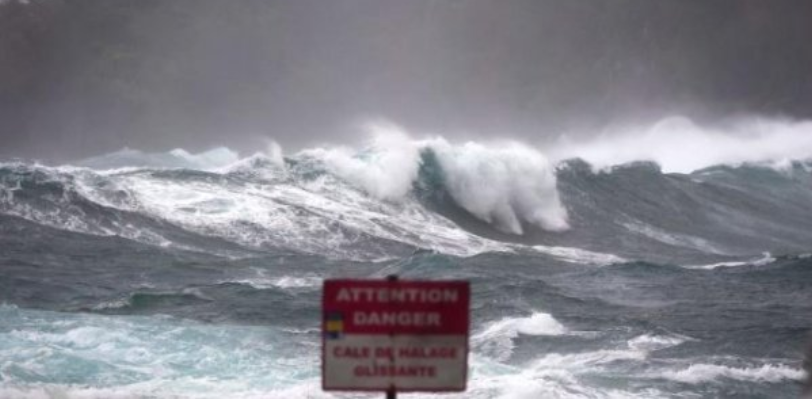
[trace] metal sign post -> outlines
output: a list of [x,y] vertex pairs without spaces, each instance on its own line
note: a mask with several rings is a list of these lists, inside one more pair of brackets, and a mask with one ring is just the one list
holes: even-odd
[[[386,391],[385,399],[397,399],[397,390],[394,384]],[[389,283],[395,283],[398,279],[397,275],[388,275],[386,278]],[[390,338],[394,338],[394,331],[389,333]],[[394,354],[389,360],[394,364]]]

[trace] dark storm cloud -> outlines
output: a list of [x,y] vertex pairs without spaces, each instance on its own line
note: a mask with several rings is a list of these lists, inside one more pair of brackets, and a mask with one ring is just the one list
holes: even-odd
[[677,112],[698,118],[750,113],[812,116],[812,23],[812,2],[801,0],[746,1],[742,0],[495,0],[437,1],[407,0],[265,1],[255,0],[32,0],[26,4],[10,0],[0,2],[0,156],[15,155],[63,160],[128,147],[155,151],[181,146],[193,150],[222,145],[252,150],[265,134],[292,148],[349,137],[360,120],[385,117],[414,130],[464,135],[509,135],[529,139],[599,128],[615,122],[645,120]]

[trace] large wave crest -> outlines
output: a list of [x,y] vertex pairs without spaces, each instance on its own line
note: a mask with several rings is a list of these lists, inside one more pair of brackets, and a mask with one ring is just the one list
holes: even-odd
[[[704,253],[713,255],[708,264],[733,261],[717,257],[800,251],[812,228],[807,214],[812,198],[812,167],[808,161],[786,161],[779,170],[763,164],[709,167],[687,175],[663,173],[660,167],[642,163],[626,164],[601,173],[601,166],[578,160],[562,160],[562,151],[551,150],[552,161],[538,149],[514,141],[455,143],[437,136],[415,138],[394,125],[371,125],[369,142],[361,147],[345,146],[311,149],[283,156],[280,146],[270,142],[267,151],[243,157],[224,147],[196,154],[180,150],[154,154],[127,149],[69,165],[55,167],[22,162],[0,164],[0,217],[18,217],[41,225],[96,235],[115,235],[163,247],[186,242],[192,249],[215,237],[207,249],[223,249],[225,242],[241,247],[369,260],[403,256],[421,248],[466,257],[486,251],[535,251],[561,258],[564,252],[583,260],[587,254],[602,254],[607,261],[639,258],[641,254],[667,257]],[[662,125],[671,129],[693,124]],[[793,157],[810,156],[799,150]],[[607,166],[615,162],[595,160]]]

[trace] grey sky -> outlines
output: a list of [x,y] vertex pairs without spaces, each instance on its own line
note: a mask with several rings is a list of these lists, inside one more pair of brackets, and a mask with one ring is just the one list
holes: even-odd
[[248,151],[261,146],[260,134],[272,137],[289,149],[352,139],[363,119],[386,118],[415,131],[447,134],[453,137],[510,136],[531,141],[564,133],[586,133],[613,124],[651,120],[670,114],[685,114],[703,122],[739,113],[812,117],[812,2],[804,0],[304,0],[287,1],[233,0],[31,0],[25,5],[9,0],[0,4],[0,157],[19,156],[63,161],[128,147],[155,151],[181,147],[194,151],[222,145]]

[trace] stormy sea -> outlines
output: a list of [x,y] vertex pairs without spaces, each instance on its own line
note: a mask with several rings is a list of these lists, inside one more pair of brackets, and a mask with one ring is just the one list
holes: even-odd
[[[385,129],[364,147],[322,147],[284,154],[274,143],[264,152],[244,156],[222,147],[195,154],[179,149],[157,154],[128,149],[67,164],[48,164],[10,158],[0,163],[0,397],[335,397],[379,395],[322,392],[320,377],[322,279],[337,277],[469,280],[472,289],[469,382],[465,393],[430,395],[441,397],[730,398],[799,397],[805,377],[802,364],[812,322],[812,182],[812,151],[792,148],[769,150],[760,138],[749,145],[715,136],[716,152],[708,146],[668,156],[685,138],[661,148],[640,139],[546,149],[509,142],[451,142],[439,137],[413,138]],[[617,155],[613,163],[599,154],[611,147]],[[751,148],[771,157],[748,157]],[[772,143],[784,143],[779,128]]]

